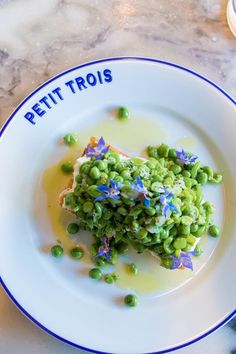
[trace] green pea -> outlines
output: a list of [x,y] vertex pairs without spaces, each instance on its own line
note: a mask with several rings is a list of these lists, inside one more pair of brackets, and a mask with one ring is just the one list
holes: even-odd
[[88,186],[90,186],[94,185],[94,179],[88,176],[86,180]]
[[98,160],[95,162],[95,166],[100,170],[98,171],[104,171],[107,167],[107,162],[103,160]]
[[201,162],[196,162],[196,163],[192,165],[191,172],[191,174],[192,178],[196,178],[197,175],[199,170],[201,167]]
[[70,253],[71,257],[77,260],[81,259],[84,255],[84,252],[82,248],[78,247],[74,247],[74,248],[70,250]]
[[90,201],[86,201],[83,205],[83,211],[86,213],[91,213],[94,207],[94,204]]
[[199,172],[197,175],[197,179],[198,183],[200,183],[202,185],[206,184],[208,180],[208,175],[204,172]]
[[209,235],[213,237],[219,237],[220,233],[220,231],[219,227],[215,225],[211,225],[208,230]]
[[213,206],[210,202],[207,201],[203,203],[203,206],[207,214],[208,214],[212,215],[214,211],[214,207]]
[[117,175],[118,177],[118,173],[115,171],[111,171],[108,176],[110,180],[111,179],[114,180]]
[[128,244],[125,242],[122,241],[120,242],[116,245],[116,249],[118,253],[119,254],[121,255],[128,251]]
[[77,143],[79,138],[77,133],[69,133],[65,135],[63,139],[64,139],[64,141],[67,145],[71,145],[70,146],[75,144]]
[[133,307],[137,306],[138,302],[137,296],[132,294],[128,294],[130,295],[126,295],[124,298],[124,303],[128,306]]
[[63,173],[68,174],[73,172],[74,170],[73,164],[70,162],[65,162],[67,163],[63,163],[61,166],[61,169]]
[[173,237],[169,237],[164,241],[163,246],[164,250],[166,254],[172,254],[174,250],[171,244],[173,240]]
[[59,245],[55,245],[51,247],[51,255],[56,258],[62,257],[64,252],[62,247]]
[[124,121],[126,121],[129,117],[129,112],[127,108],[122,106],[122,107],[119,108],[118,112],[118,116],[119,120]]
[[188,239],[186,239],[188,244],[193,245],[194,245],[195,241],[196,243],[196,238],[192,235],[191,234],[186,238]]
[[203,172],[205,172],[207,175],[209,180],[213,178],[214,173],[211,167],[207,166],[205,166],[202,168]]
[[116,273],[112,273],[111,276],[112,274],[113,281],[117,281],[119,279],[119,275]]
[[190,172],[186,170],[185,169],[182,173],[182,176],[185,177],[190,178],[191,176],[191,172]]
[[104,281],[108,284],[112,284],[114,282],[114,278],[113,278],[112,274],[107,274],[105,275],[104,276]]
[[121,176],[124,180],[132,178],[131,177],[131,175],[129,170],[124,170],[121,172]]
[[183,225],[191,225],[193,221],[193,219],[189,216],[185,215],[181,217],[181,221]]
[[160,232],[160,236],[162,240],[164,240],[168,238],[169,236],[169,231],[164,229],[161,229]]
[[178,257],[176,258],[180,257],[181,253],[182,250],[180,249],[176,249],[174,253],[175,257]]
[[99,170],[99,169],[95,166],[91,168],[90,172],[90,176],[91,178],[96,180],[100,178],[101,174]]
[[91,257],[95,257],[97,255],[99,247],[96,243],[95,243],[91,245],[90,248],[90,253]]
[[96,258],[95,261],[96,262],[94,262],[97,267],[101,267],[102,268],[107,266],[107,262],[101,258]]
[[169,147],[165,144],[161,144],[158,148],[158,153],[160,157],[168,157]]
[[118,213],[124,216],[128,214],[128,213],[127,209],[123,207],[119,207],[117,210]]
[[180,173],[182,169],[180,165],[175,164],[171,166],[171,171],[176,175]]
[[161,266],[166,267],[164,268],[170,269],[173,264],[173,260],[170,258],[162,258],[161,261]]
[[204,226],[199,226],[197,231],[193,233],[195,235],[193,236],[200,237],[206,232],[206,227]]
[[158,192],[160,187],[161,187],[161,183],[158,181],[157,181],[151,184],[151,191],[156,192]]
[[186,238],[178,237],[177,237],[173,243],[173,247],[176,249],[184,249],[186,247],[187,243],[187,242]]
[[138,271],[137,265],[135,263],[131,263],[130,265],[129,263],[129,272],[134,275],[137,275]]
[[102,273],[100,269],[98,268],[94,268],[89,271],[89,276],[93,279],[97,280],[101,279],[102,275]]
[[99,196],[101,195],[99,194],[101,194],[99,190],[98,190],[96,185],[92,185],[87,188],[87,193],[91,196],[95,198]]
[[190,231],[191,233],[195,233],[198,229],[199,225],[198,227],[198,224],[192,224],[190,227]]
[[116,182],[121,182],[121,184],[124,180],[122,176],[116,176],[114,180]]
[[70,234],[74,234],[78,233],[79,229],[79,225],[75,223],[70,223],[67,227],[67,232]]
[[190,225],[186,225],[182,224],[178,227],[178,232],[184,235],[188,235],[190,232]]
[[194,250],[195,252],[196,250],[197,254],[195,256],[199,257],[202,253],[202,252],[201,248],[199,244],[197,244]]
[[213,177],[209,182],[214,184],[218,184],[222,182],[223,178],[221,174],[214,173],[214,176]]
[[173,158],[177,157],[176,156],[176,149],[170,148],[172,149],[169,149],[168,153],[168,157]]
[[80,173],[87,175],[88,175],[90,170],[91,164],[90,162],[84,162],[80,167]]
[[152,157],[153,158],[158,158],[158,153],[157,148],[152,146],[148,146],[147,151],[148,156]]
[[137,239],[142,239],[146,237],[148,233],[146,229],[142,228],[135,234],[137,235],[135,235]]
[[156,213],[156,209],[151,207],[149,207],[145,209],[145,213],[150,216],[154,216]]

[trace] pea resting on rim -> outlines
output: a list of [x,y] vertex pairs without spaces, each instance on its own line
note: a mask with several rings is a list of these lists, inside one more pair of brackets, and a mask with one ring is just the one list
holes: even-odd
[[63,140],[64,139],[65,144],[69,145],[69,146],[73,145],[77,143],[79,138],[77,133],[68,133],[64,136]]
[[129,294],[124,297],[124,302],[127,306],[132,307],[133,307],[137,306],[138,302],[138,300],[137,296],[132,294]]
[[56,258],[58,258],[62,257],[64,252],[62,246],[58,245],[55,245],[51,247],[51,255]]
[[128,119],[129,117],[129,112],[127,108],[122,106],[122,107],[119,108],[118,112],[118,116],[119,120],[124,121]]

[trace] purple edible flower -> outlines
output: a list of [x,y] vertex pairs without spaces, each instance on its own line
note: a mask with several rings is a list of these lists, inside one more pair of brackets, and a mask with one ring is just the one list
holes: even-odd
[[182,149],[182,151],[176,151],[176,155],[178,158],[179,163],[182,164],[191,164],[195,162],[198,158],[197,156],[192,156],[188,154]]
[[104,193],[103,195],[99,196],[95,199],[95,201],[99,201],[101,200],[110,198],[111,199],[116,200],[120,199],[120,194],[121,184],[119,181],[116,185],[116,183],[114,180],[110,180],[110,187],[106,185],[98,185],[97,188],[99,191]]
[[143,202],[146,207],[150,207],[150,199],[148,198],[147,197],[148,192],[141,179],[138,175],[133,183],[132,181],[130,184],[133,191],[137,192],[137,200],[139,200],[143,199]]
[[192,256],[194,256],[198,254],[198,251],[193,251],[191,252],[181,252],[179,257],[176,257],[172,255],[171,257],[173,261],[173,263],[170,269],[182,269],[187,268],[191,270],[193,270],[193,265],[191,260]]
[[110,261],[110,249],[107,237],[104,236],[101,240],[103,245],[99,247],[98,253],[93,257],[95,258],[99,258],[97,257],[105,256],[106,260],[109,261]]
[[160,203],[161,203],[163,207],[162,211],[165,218],[168,216],[169,211],[179,212],[178,211],[178,210],[174,203],[170,201],[174,196],[174,194],[161,187],[159,189],[160,194],[161,192],[162,194],[160,197]]
[[98,142],[97,146],[94,147],[94,148],[89,144],[87,147],[88,152],[87,152],[86,156],[89,157],[95,157],[96,160],[102,159],[103,155],[108,152],[109,148],[109,146],[105,146],[105,142],[103,138],[104,137],[101,137]]

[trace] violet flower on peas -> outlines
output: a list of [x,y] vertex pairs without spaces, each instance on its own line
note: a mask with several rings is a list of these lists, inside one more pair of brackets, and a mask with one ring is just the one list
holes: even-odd
[[198,158],[197,156],[192,156],[185,152],[183,148],[182,151],[176,151],[176,155],[178,159],[178,162],[183,165],[186,164],[191,164],[195,162]]
[[97,189],[101,192],[105,194],[101,195],[96,198],[95,197],[95,201],[100,201],[106,199],[111,199],[116,200],[120,199],[120,194],[121,184],[120,182],[116,183],[114,180],[110,180],[110,186],[104,185],[99,185],[98,184]]
[[139,200],[143,200],[143,202],[146,207],[150,207],[150,200],[147,196],[148,192],[141,179],[138,175],[133,183],[132,181],[130,184],[130,185],[133,191],[137,193],[137,195],[136,199]]
[[100,257],[105,256],[106,260],[109,261],[110,261],[110,250],[109,243],[107,237],[104,236],[101,240],[103,245],[99,247],[98,253],[93,257],[96,258]]
[[162,203],[163,209],[162,207],[162,212],[165,217],[165,219],[168,215],[170,211],[178,212],[178,210],[174,203],[170,201],[174,196],[174,194],[165,189],[161,187],[160,186],[159,190],[158,190],[160,194],[161,192],[160,200],[159,198],[161,205]]
[[103,155],[107,153],[109,150],[109,146],[105,146],[105,142],[103,138],[104,137],[101,137],[98,142],[97,147],[96,145],[93,149],[90,144],[87,146],[87,151],[88,151],[86,155],[88,157],[95,157],[96,160],[102,159]]
[[191,270],[193,270],[193,266],[191,258],[193,257],[191,256],[196,256],[198,253],[198,251],[194,251],[190,252],[181,252],[179,257],[176,257],[172,255],[171,258],[173,262],[172,266],[170,268],[171,270],[176,269],[182,269],[187,268]]

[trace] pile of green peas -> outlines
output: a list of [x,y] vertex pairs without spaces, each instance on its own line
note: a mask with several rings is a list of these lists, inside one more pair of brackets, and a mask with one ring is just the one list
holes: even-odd
[[[90,249],[91,256],[97,266],[102,267],[109,263],[115,265],[118,255],[125,253],[130,245],[136,249],[138,253],[150,251],[158,256],[166,267],[171,268],[170,256],[179,257],[182,251],[192,251],[200,237],[207,233],[214,237],[219,237],[220,229],[213,222],[214,206],[208,201],[204,200],[202,189],[207,183],[214,184],[222,183],[222,175],[214,172],[210,166],[205,166],[199,161],[190,164],[184,164],[179,161],[175,149],[168,147],[165,143],[158,146],[149,146],[147,150],[148,158],[123,158],[120,154],[110,150],[99,160],[91,157],[81,165],[78,173],[75,178],[76,186],[73,191],[67,194],[65,198],[65,206],[76,214],[81,228],[92,232],[95,240]],[[102,193],[97,189],[98,185],[110,185],[111,180],[121,184],[120,197],[117,201],[110,198],[99,201],[94,201]],[[147,191],[147,196],[150,201],[150,206],[146,207],[141,199],[133,197],[131,184],[139,175]],[[160,202],[160,188],[164,188],[174,194],[171,201],[176,207],[178,211],[170,211],[166,218],[163,214],[163,207]],[[95,257],[103,245],[102,239],[105,235],[109,241],[110,255],[109,261],[105,256]],[[198,244],[195,249],[200,252]]]

